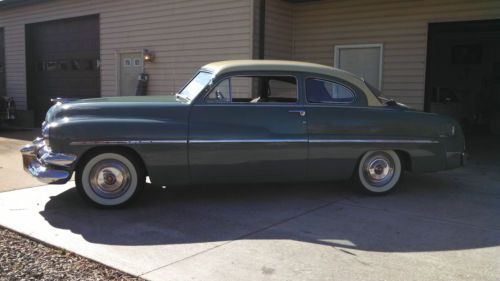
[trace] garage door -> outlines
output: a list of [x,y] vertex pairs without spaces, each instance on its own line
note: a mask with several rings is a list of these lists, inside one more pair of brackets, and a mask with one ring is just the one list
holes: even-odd
[[99,51],[100,47],[99,40],[99,21],[98,16],[81,17],[26,25],[28,92],[28,108],[34,111],[36,124],[40,124],[51,104],[50,99],[59,97],[68,98],[87,98],[100,96]]
[[433,23],[429,24],[428,40],[425,107],[426,111],[448,115],[460,121],[463,129],[471,136],[477,135],[482,138],[490,133],[500,135],[500,20],[486,20],[480,21]]
[[5,51],[4,44],[4,32],[3,28],[0,28],[0,96],[4,96],[6,95],[5,74],[5,54],[4,49]]

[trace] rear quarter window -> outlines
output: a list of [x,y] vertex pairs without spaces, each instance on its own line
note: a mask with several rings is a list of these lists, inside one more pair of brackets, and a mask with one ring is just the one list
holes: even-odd
[[346,104],[355,102],[355,95],[353,90],[346,86],[342,84],[335,82],[321,79],[313,78],[307,78],[306,81],[306,93],[307,101],[311,103],[341,103]]

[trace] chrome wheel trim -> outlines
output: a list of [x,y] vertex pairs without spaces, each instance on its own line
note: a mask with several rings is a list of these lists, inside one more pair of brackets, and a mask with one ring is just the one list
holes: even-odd
[[[86,196],[92,201],[100,205],[107,206],[115,206],[126,202],[133,196],[137,189],[138,183],[138,173],[133,163],[123,155],[115,153],[103,153],[95,156],[86,163],[83,169],[81,179],[81,186]],[[95,191],[92,181],[91,172],[96,165],[101,162],[106,162],[111,160],[114,162],[120,162],[127,169],[129,174],[127,182],[128,182],[128,187],[122,192],[114,195],[118,196],[103,197],[102,195]]]
[[89,177],[91,186],[94,192],[99,196],[108,199],[116,198],[122,196],[130,188],[131,178],[130,172],[126,166],[126,165],[119,161],[114,159],[108,159],[106,160],[102,160],[92,167]]
[[402,169],[400,160],[397,154],[391,150],[381,150],[377,151],[366,152],[359,163],[358,172],[359,181],[365,189],[373,193],[383,193],[388,191],[396,185],[400,177]]
[[368,159],[366,159],[363,165],[363,175],[366,181],[372,185],[378,187],[383,186],[390,182],[394,175],[394,171],[395,165],[393,160],[385,152],[373,153]]

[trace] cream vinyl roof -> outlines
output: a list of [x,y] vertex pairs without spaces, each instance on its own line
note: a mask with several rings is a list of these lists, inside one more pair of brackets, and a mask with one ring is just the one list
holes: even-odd
[[228,60],[210,63],[202,67],[202,69],[210,71],[216,76],[230,72],[247,71],[281,71],[285,72],[289,71],[322,74],[322,75],[331,76],[344,80],[358,87],[365,93],[369,106],[382,106],[380,102],[370,90],[361,78],[349,72],[335,68],[323,65],[311,63],[295,61],[275,60]]

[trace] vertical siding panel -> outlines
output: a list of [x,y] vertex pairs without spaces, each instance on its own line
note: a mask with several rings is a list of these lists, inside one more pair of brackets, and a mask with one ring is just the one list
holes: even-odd
[[149,95],[160,95],[174,92],[185,83],[198,67],[214,60],[231,59],[247,59],[252,57],[252,15],[251,10],[253,0],[123,0],[119,1],[107,0],[53,0],[12,8],[0,9],[0,24],[5,30],[7,95],[14,97],[20,109],[26,109],[26,94],[25,43],[25,24],[95,14],[99,14],[100,20],[101,60],[101,96],[117,96],[117,83],[116,57],[119,50],[140,50],[146,48],[155,52],[156,58],[154,64],[147,64],[146,70],[150,75]]
[[371,0],[350,1],[346,0],[324,0],[301,3],[293,5],[294,26],[293,51],[293,59],[310,61],[328,65],[334,65],[334,45],[384,43],[383,90],[387,96],[397,99],[418,109],[423,109],[426,62],[427,34],[428,23],[437,22],[479,20],[500,18],[500,2],[496,0],[470,1],[464,0],[442,0],[438,1],[424,0],[417,1]]

